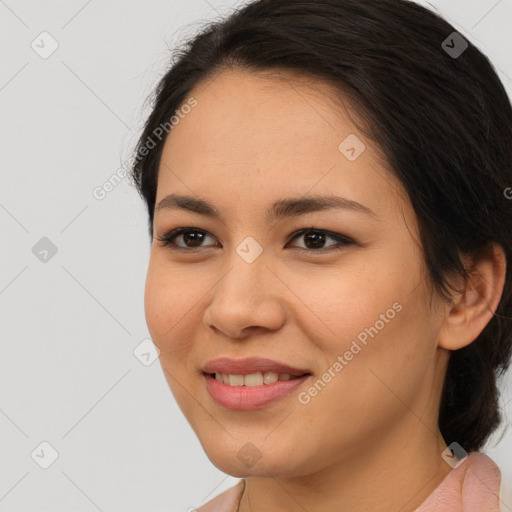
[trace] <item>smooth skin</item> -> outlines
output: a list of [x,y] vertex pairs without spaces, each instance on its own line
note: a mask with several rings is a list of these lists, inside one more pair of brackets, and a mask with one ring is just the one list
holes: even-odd
[[[437,425],[442,385],[450,352],[471,343],[493,317],[503,289],[506,265],[503,249],[495,246],[475,262],[474,277],[466,289],[453,296],[454,307],[430,292],[421,252],[416,216],[399,181],[389,171],[378,149],[352,122],[357,112],[340,106],[333,86],[288,72],[267,73],[228,69],[201,83],[191,93],[198,103],[171,131],[165,143],[159,170],[156,204],[171,193],[207,200],[221,214],[221,219],[182,209],[155,209],[153,241],[145,289],[146,320],[170,389],[212,463],[224,472],[247,481],[239,512],[290,511],[335,512],[409,512],[416,509],[452,469],[440,456],[446,447]],[[229,410],[214,402],[206,388],[201,368],[207,361],[224,356],[239,358],[259,355],[309,370],[314,376],[297,392],[261,409],[246,411]],[[265,210],[279,199],[334,195],[356,201],[373,211],[373,216],[354,210],[335,208],[267,221]],[[397,301],[403,307],[324,388],[306,404],[299,403],[298,392],[307,390],[347,350],[360,333],[371,326]],[[355,134],[367,148],[352,162],[337,147],[350,134]],[[250,235],[264,251],[253,263],[246,262],[235,249]],[[343,244],[326,234],[323,244],[308,233],[291,238],[295,232],[308,227],[346,236],[355,243]],[[179,235],[167,246],[157,239],[179,226],[202,230],[203,238]],[[260,456],[251,468],[236,454],[250,442]]]

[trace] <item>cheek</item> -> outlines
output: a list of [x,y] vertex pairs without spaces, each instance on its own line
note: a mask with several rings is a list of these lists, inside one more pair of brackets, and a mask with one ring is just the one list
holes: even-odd
[[[336,269],[317,273],[313,280],[295,280],[293,290],[302,300],[294,316],[307,338],[315,345],[319,364],[316,369],[330,382],[327,386],[333,391],[338,387],[343,388],[347,402],[353,397],[368,399],[390,391],[378,380],[378,375],[394,389],[406,396],[413,391],[411,383],[420,381],[434,357],[437,323],[431,322],[424,306],[424,288],[418,285],[421,279],[417,268],[409,267],[409,272],[390,271],[388,266],[368,266],[364,268]],[[323,374],[330,369],[330,374]]]
[[[326,432],[327,425],[337,425],[332,434],[323,442],[332,443],[332,451],[358,446],[361,439],[372,439],[391,425],[413,413],[421,415],[423,409],[415,405],[419,397],[423,396],[425,386],[430,387],[429,373],[435,354],[435,345],[423,329],[427,323],[418,319],[414,305],[402,299],[400,303],[403,309],[391,307],[392,312],[387,315],[388,322],[379,323],[372,315],[360,316],[350,323],[350,328],[341,336],[322,342],[325,349],[325,364],[317,378],[300,398],[301,411],[307,417],[308,429]],[[386,314],[387,308],[376,307],[372,312]],[[357,338],[360,333],[364,334],[365,344]],[[341,333],[343,326],[340,320],[339,327]],[[319,447],[313,446],[314,451]]]
[[193,281],[185,275],[154,260],[149,263],[145,286],[144,303],[146,322],[153,341],[160,351],[162,360],[166,358],[169,353],[175,353],[190,345],[185,334],[186,325],[190,323],[194,310],[193,306],[200,300],[201,295],[200,290],[194,291]]
[[372,328],[377,322],[377,330],[384,332],[389,324],[399,315],[401,292],[401,284],[396,282],[393,277],[377,271],[375,267],[353,267],[322,269],[307,279],[289,276],[288,281],[293,282],[292,289],[297,298],[296,307],[300,308],[293,317],[301,326],[301,330],[325,353],[330,355],[341,354],[348,350],[352,341],[358,337],[363,341],[368,330],[375,332]]
[[152,340],[160,351],[159,359],[170,389],[179,406],[187,418],[192,414],[195,402],[190,400],[190,393],[195,394],[192,387],[197,385],[196,380],[191,378],[197,373],[197,368],[193,367],[194,353],[193,332],[199,321],[193,306],[197,304],[204,292],[202,292],[199,285],[195,291],[190,283],[194,283],[193,276],[188,276],[186,280],[181,272],[169,268],[168,264],[159,264],[154,260],[149,263],[145,287],[144,302],[146,321]]
[[351,410],[354,415],[360,414],[365,402],[367,413],[379,412],[378,416],[384,418],[394,412],[399,414],[415,401],[428,380],[428,375],[436,356],[436,324],[428,320],[425,312],[420,312],[421,299],[415,293],[408,296],[397,296],[398,300],[377,304],[371,315],[359,320],[359,325],[352,328],[350,335],[339,344],[335,355],[343,355],[343,366],[337,384],[343,392],[343,403],[347,410]]

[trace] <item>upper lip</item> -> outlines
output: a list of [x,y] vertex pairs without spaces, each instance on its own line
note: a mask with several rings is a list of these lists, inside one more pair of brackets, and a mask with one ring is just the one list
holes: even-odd
[[293,367],[270,359],[255,357],[251,357],[243,359],[233,359],[226,357],[222,357],[208,362],[202,368],[203,372],[208,374],[221,373],[236,375],[245,375],[260,372],[262,373],[271,371],[280,374],[288,374],[294,376],[300,376],[311,373],[307,370]]

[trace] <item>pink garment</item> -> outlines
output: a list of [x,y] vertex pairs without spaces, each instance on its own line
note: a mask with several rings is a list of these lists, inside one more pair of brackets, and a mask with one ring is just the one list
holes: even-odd
[[[420,506],[415,512],[499,512],[499,492],[501,476],[498,467],[487,455],[473,451],[459,466],[451,471],[448,475]],[[196,512],[236,512],[244,489],[244,481],[240,480],[236,485],[228,489],[199,508]]]

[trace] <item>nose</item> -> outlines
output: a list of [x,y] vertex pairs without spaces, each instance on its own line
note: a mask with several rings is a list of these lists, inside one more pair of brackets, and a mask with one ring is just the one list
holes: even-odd
[[266,258],[262,255],[251,263],[244,261],[235,251],[228,269],[214,287],[211,301],[204,313],[203,320],[206,327],[232,339],[243,339],[252,335],[257,331],[272,331],[280,329],[286,320],[286,311],[284,307],[284,294],[286,289],[269,266]]

